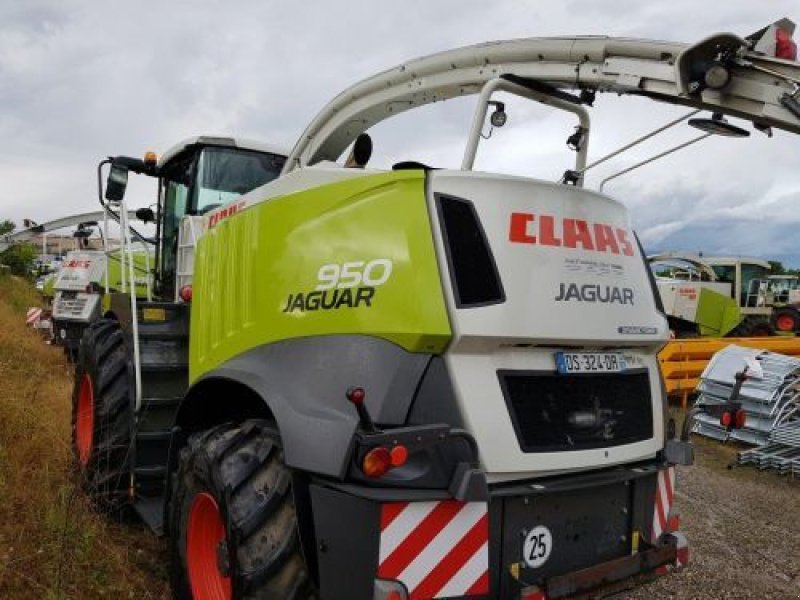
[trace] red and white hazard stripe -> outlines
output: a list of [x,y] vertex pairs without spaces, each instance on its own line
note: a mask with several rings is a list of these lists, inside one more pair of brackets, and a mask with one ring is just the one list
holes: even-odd
[[40,318],[43,312],[41,308],[32,307],[28,309],[26,316],[26,324],[31,325],[35,324]]
[[387,503],[382,506],[378,578],[401,581],[406,587],[412,600],[482,595],[489,594],[488,548],[489,528],[487,503],[460,501],[440,501]]
[[670,466],[658,473],[655,497],[655,503],[652,530],[652,538],[653,544],[665,532],[670,530],[669,524],[670,514],[672,508],[675,488],[675,466]]

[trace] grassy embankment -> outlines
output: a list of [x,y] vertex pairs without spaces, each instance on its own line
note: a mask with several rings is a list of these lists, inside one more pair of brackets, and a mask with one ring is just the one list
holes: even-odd
[[165,554],[160,543],[137,526],[113,525],[91,511],[83,495],[76,488],[71,468],[70,428],[72,369],[67,364],[60,349],[46,345],[36,333],[25,327],[25,312],[28,306],[41,305],[41,299],[29,283],[9,276],[0,277],[0,599],[162,598],[167,596]]

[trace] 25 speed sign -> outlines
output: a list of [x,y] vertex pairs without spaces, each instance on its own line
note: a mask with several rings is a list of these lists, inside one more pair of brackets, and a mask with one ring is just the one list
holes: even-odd
[[546,563],[550,555],[552,548],[552,537],[551,533],[547,527],[540,525],[532,529],[526,536],[523,546],[523,559],[525,564],[531,568],[537,568]]

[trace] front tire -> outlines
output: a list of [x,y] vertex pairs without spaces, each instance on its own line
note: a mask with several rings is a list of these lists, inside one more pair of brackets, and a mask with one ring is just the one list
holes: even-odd
[[772,323],[776,330],[786,333],[794,332],[800,329],[800,312],[793,308],[782,308],[774,311],[772,318]]
[[104,319],[93,324],[85,331],[78,353],[73,394],[72,425],[73,452],[81,485],[97,510],[114,518],[121,518],[126,514],[129,502],[131,431],[133,414],[128,369],[128,356],[122,331],[116,321]]
[[227,600],[234,597],[285,600],[309,598],[313,592],[301,551],[291,488],[291,473],[285,466],[277,432],[264,421],[248,421],[239,425],[227,424],[193,435],[180,453],[177,471],[172,480],[172,491],[169,512],[170,547],[172,565],[172,587],[176,598],[200,600]]

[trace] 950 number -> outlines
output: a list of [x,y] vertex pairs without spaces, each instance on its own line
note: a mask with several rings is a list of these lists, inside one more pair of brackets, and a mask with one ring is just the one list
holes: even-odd
[[393,264],[391,260],[384,258],[380,258],[369,261],[354,261],[341,263],[331,263],[323,265],[319,268],[317,277],[319,282],[315,289],[321,291],[337,288],[338,289],[357,287],[362,284],[369,287],[377,287],[385,283],[392,274]]

